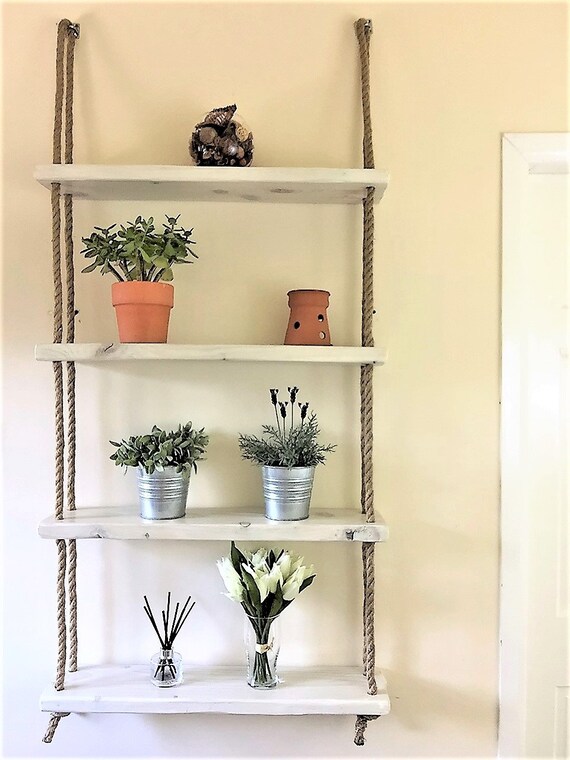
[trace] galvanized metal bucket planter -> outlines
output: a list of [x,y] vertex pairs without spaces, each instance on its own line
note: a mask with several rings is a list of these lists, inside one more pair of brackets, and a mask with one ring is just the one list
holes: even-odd
[[140,512],[142,518],[152,520],[172,519],[184,517],[186,512],[186,503],[189,485],[189,473],[178,473],[175,467],[165,467],[163,471],[155,471],[151,474],[147,474],[142,466],[137,469]]
[[314,478],[315,467],[282,467],[262,466],[262,475],[266,517],[272,520],[283,521],[302,520],[308,518],[310,502]]

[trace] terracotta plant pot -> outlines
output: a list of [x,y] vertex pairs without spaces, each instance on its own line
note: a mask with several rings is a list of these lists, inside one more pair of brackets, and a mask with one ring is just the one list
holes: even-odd
[[157,282],[128,281],[112,283],[112,302],[115,307],[120,343],[167,343],[167,338],[170,313],[174,302],[174,287],[167,283]]
[[293,290],[288,292],[289,304],[291,311],[284,342],[285,345],[331,345],[330,334],[326,310],[329,304],[330,292],[322,290]]

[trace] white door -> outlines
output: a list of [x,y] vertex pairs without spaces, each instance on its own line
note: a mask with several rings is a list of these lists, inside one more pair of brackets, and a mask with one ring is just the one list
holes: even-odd
[[507,135],[503,138],[503,268],[502,450],[500,684],[499,756],[568,758],[570,717],[569,614],[569,519],[570,386],[569,363],[570,331],[569,134]]

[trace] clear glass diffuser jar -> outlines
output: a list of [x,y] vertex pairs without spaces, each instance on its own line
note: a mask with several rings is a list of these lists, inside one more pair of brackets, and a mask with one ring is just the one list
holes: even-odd
[[150,670],[151,682],[158,687],[169,687],[176,686],[182,683],[183,677],[183,667],[182,658],[179,653],[169,649],[161,650],[152,656],[150,662]]
[[247,683],[254,688],[274,688],[280,681],[276,671],[280,645],[279,631],[280,627],[278,616],[268,618],[249,616],[245,617],[244,639],[246,649],[247,671]]

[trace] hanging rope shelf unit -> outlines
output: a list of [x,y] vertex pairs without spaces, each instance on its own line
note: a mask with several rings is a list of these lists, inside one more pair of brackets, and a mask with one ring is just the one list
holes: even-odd
[[[73,232],[73,195],[62,191],[61,183],[51,182],[54,309],[53,344],[73,344],[75,340],[75,315]],[[76,413],[75,390],[76,374],[74,360],[53,360],[55,399],[55,521],[64,520],[64,503],[68,514],[75,512]],[[71,674],[77,671],[77,592],[76,581],[77,551],[75,538],[57,538],[57,661],[54,687],[57,693],[64,690],[66,667]],[[56,84],[53,141],[53,164],[73,164],[73,93],[75,44],[80,34],[79,25],[64,19],[58,24],[56,54]],[[373,475],[373,362],[360,366],[360,388],[361,510],[367,524],[375,523]],[[362,291],[362,311],[361,344],[363,348],[373,348],[373,278],[375,185],[366,188],[363,200]],[[378,687],[375,672],[374,597],[374,568],[375,542],[363,540],[362,545],[363,591],[363,671],[368,695],[378,695]],[[363,169],[374,169],[370,98],[370,38],[373,26],[369,19],[359,19],[355,24],[360,61],[363,126]],[[374,715],[359,714],[356,718],[354,743],[362,747],[367,723],[389,712],[389,700],[384,692],[383,708]],[[43,742],[50,743],[61,719],[71,712],[52,711]]]

